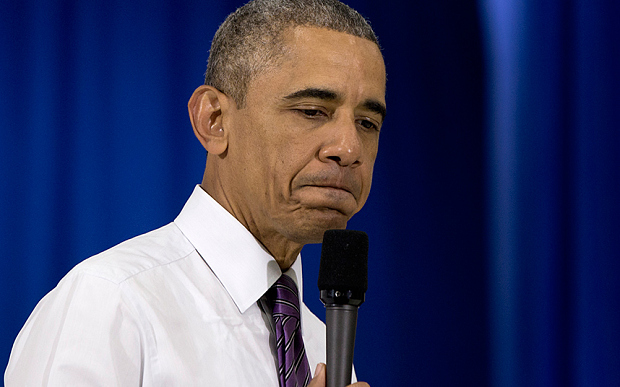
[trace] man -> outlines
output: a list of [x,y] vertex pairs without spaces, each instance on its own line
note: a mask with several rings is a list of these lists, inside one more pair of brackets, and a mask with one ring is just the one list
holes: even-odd
[[315,370],[310,386],[324,386],[325,326],[301,303],[300,327],[303,343],[292,344],[297,348],[295,366],[282,365],[276,289],[301,290],[300,252],[304,244],[320,242],[325,229],[345,228],[349,218],[362,208],[369,194],[380,129],[385,113],[385,68],[375,35],[360,14],[335,0],[257,0],[242,7],[227,18],[214,37],[204,86],[197,88],[189,102],[189,113],[195,134],[208,153],[203,180],[173,223],[128,241],[79,264],[37,306],[16,340],[5,376],[6,385],[41,385],[274,386],[305,385],[312,376],[304,367]]

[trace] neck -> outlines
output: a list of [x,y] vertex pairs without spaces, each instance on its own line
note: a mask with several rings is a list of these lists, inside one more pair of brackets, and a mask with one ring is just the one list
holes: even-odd
[[241,223],[261,244],[274,258],[283,272],[289,269],[298,257],[304,245],[297,242],[293,242],[277,232],[263,229],[250,217],[244,216],[244,212],[229,199],[222,186],[212,179],[207,179],[207,174],[205,170],[205,175],[201,184],[201,188],[206,192]]

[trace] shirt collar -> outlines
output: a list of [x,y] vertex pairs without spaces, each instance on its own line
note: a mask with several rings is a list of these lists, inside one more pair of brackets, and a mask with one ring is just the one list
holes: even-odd
[[[198,185],[174,222],[188,239],[222,284],[233,300],[241,313],[245,312],[253,304],[272,286],[282,273],[276,261],[241,223]],[[287,273],[296,283],[299,289],[300,303],[303,299],[302,292],[303,287],[301,258],[299,255]]]

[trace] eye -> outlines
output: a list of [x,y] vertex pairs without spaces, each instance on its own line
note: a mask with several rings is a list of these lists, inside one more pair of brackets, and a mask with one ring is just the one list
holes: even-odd
[[363,128],[367,130],[372,130],[379,131],[379,126],[372,121],[365,119],[360,119],[359,121],[358,119],[358,124]]
[[299,112],[308,117],[317,117],[325,114],[320,110],[318,109],[299,109]]

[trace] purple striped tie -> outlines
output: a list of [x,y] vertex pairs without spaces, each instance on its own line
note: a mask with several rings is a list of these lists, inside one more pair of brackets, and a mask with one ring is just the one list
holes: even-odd
[[282,275],[271,288],[274,303],[273,312],[273,319],[275,324],[276,336],[276,349],[278,358],[280,387],[306,387],[311,378],[310,369],[305,351],[301,332],[299,299],[297,286],[291,278],[286,275]]

